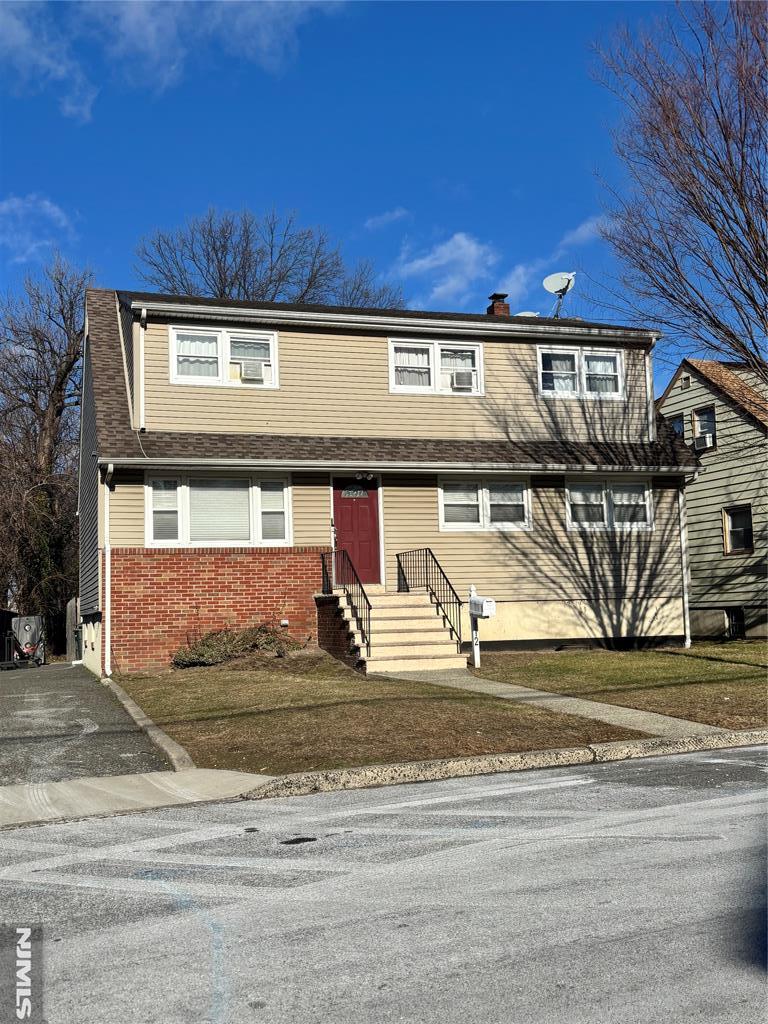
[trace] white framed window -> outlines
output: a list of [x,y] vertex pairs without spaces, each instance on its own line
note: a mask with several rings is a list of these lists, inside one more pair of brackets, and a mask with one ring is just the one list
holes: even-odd
[[539,346],[537,350],[538,368],[538,387],[540,396],[554,398],[585,398],[601,400],[623,400],[625,395],[623,355],[621,351],[590,350],[557,346]]
[[494,478],[445,478],[439,480],[439,522],[441,531],[500,531],[530,529],[531,524],[529,481],[522,479]]
[[433,341],[427,342],[405,339],[389,339],[390,389],[391,393],[403,393],[478,396],[484,394],[482,345],[478,343],[460,343]]
[[145,485],[145,533],[147,546],[235,547],[254,546],[289,546],[292,541],[290,480],[281,477],[255,478],[248,476],[219,477],[201,473],[196,475],[174,477],[159,475],[146,476]]
[[179,502],[180,478],[164,477],[152,479],[149,495],[148,510],[148,518],[151,531],[150,535],[156,544],[177,544],[181,535],[180,510]]
[[277,333],[262,331],[176,327],[169,328],[170,342],[170,378],[172,383],[189,385],[246,387],[271,389],[279,387]]
[[716,413],[714,404],[693,410],[692,416],[693,420],[693,432],[694,438],[708,434],[712,436],[714,442],[716,438]]
[[652,490],[648,481],[576,480],[566,483],[566,517],[568,530],[603,530],[607,529],[626,530],[636,529],[648,530],[653,528],[653,513]]

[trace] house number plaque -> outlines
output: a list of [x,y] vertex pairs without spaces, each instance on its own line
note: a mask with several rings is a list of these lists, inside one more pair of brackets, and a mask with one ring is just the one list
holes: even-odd
[[364,488],[357,486],[349,486],[344,488],[341,494],[342,498],[368,498],[368,491]]

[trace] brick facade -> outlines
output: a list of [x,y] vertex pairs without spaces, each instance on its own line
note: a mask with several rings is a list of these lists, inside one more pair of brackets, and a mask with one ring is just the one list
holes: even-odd
[[112,671],[133,672],[167,668],[174,651],[209,630],[231,627],[238,628],[263,623],[278,625],[283,618],[290,622],[285,631],[298,640],[317,644],[317,612],[314,596],[322,590],[320,547],[266,548],[112,548],[111,627]]
[[353,639],[349,624],[343,615],[337,596],[325,595],[316,596],[318,636],[317,641],[319,646],[336,658],[352,667],[357,667],[360,661],[360,652],[353,644]]

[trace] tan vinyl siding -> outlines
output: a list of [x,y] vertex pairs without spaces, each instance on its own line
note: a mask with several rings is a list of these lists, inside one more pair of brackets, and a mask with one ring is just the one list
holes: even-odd
[[110,498],[110,543],[112,547],[141,547],[145,544],[144,475],[142,471],[116,470],[113,477]]
[[326,545],[330,548],[330,526],[331,514],[330,491],[330,478],[326,475],[306,475],[294,474],[292,482],[293,536],[294,546],[309,546]]
[[[768,596],[766,581],[766,555],[768,551],[768,503],[765,496],[766,450],[766,431],[751,418],[694,372],[690,372],[691,384],[688,389],[681,389],[678,382],[672,387],[660,410],[665,417],[683,414],[686,440],[690,445],[693,440],[692,412],[709,404],[715,407],[717,448],[700,452],[701,470],[699,478],[688,485],[686,494],[691,575],[691,605],[701,607],[725,607],[729,605],[755,605],[764,607]],[[755,552],[750,555],[725,555],[723,543],[723,507],[751,503]]]
[[471,584],[499,601],[531,601],[612,600],[633,606],[639,620],[645,615],[645,604],[655,597],[676,597],[681,594],[681,578],[677,494],[675,487],[662,487],[654,491],[655,523],[654,531],[632,532],[597,531],[587,532],[567,531],[565,519],[565,494],[562,480],[533,478],[532,485],[532,530],[503,532],[440,532],[437,476],[397,477],[385,477],[384,514],[387,580],[396,580],[396,554],[410,548],[430,547],[460,596],[465,600]]
[[286,330],[279,331],[279,390],[170,384],[169,328],[164,324],[149,323],[145,334],[146,388],[146,421],[148,430],[294,434],[312,434],[404,437],[504,438],[508,433],[518,439],[551,439],[553,431],[566,431],[569,438],[642,440],[648,437],[647,403],[644,352],[639,349],[624,349],[627,401],[545,399],[538,395],[536,342],[484,340],[485,397],[389,394],[388,336],[368,336]]

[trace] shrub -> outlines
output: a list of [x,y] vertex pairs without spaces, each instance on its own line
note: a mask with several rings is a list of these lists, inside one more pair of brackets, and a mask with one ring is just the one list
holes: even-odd
[[226,629],[212,631],[191,642],[177,651],[172,660],[172,664],[178,668],[218,665],[252,651],[272,652],[278,657],[283,657],[290,651],[299,649],[302,645],[278,629],[262,624],[257,626],[240,630]]

